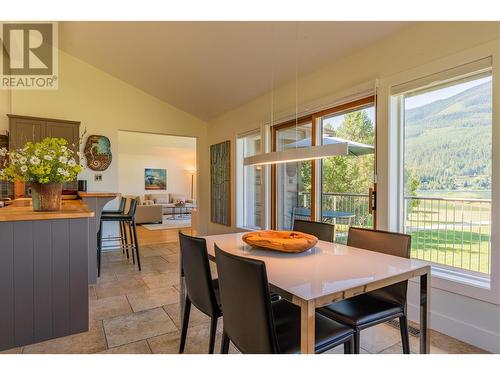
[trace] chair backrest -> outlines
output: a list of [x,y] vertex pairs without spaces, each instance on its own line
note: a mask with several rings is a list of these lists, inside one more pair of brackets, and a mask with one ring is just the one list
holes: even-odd
[[223,251],[215,245],[215,250],[222,306],[224,315],[223,320],[225,332],[233,343],[242,353],[259,354],[267,354],[279,352],[272,311],[266,269],[264,262],[257,260],[239,257]]
[[132,198],[128,198],[126,199],[130,199],[130,203],[129,208],[127,214],[128,215],[134,217],[135,217],[136,210],[138,202],[137,199]]
[[[347,245],[390,255],[408,258],[410,257],[411,237],[406,234],[361,228],[350,227],[348,236]],[[399,283],[373,291],[371,294],[379,298],[402,305],[406,304],[407,288],[407,280]]]
[[179,233],[180,250],[182,262],[182,267],[186,288],[187,295],[191,301],[199,310],[212,317],[221,315],[213,287],[205,239],[188,236],[180,232]]
[[297,231],[309,234],[316,236],[319,240],[331,242],[334,242],[335,236],[335,232],[334,225],[327,223],[312,221],[303,220],[295,219],[293,225],[293,231]]
[[125,213],[126,200],[127,202],[126,198],[122,197],[120,197],[120,201],[119,205],[118,210],[121,214]]

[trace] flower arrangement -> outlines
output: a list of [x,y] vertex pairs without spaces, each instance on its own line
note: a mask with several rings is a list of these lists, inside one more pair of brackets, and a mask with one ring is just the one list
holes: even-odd
[[10,152],[3,148],[0,149],[0,160],[4,160],[3,165],[0,164],[0,179],[7,180],[12,182],[17,181],[32,183],[46,184],[51,183],[62,183],[76,180],[78,174],[83,170],[83,166],[76,161],[75,151],[70,148],[67,141],[61,138],[46,138],[38,143],[27,142],[24,148]]

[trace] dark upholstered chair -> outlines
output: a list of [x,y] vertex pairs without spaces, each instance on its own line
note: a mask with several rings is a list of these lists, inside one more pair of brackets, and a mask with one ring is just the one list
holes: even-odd
[[186,297],[184,303],[184,308],[179,353],[183,353],[184,351],[189,321],[191,305],[192,304],[202,312],[211,318],[211,323],[209,347],[208,353],[213,354],[214,348],[217,324],[218,318],[222,316],[222,312],[220,307],[218,281],[212,279],[209,263],[205,239],[188,236],[179,232],[180,249],[180,253],[182,261],[182,273],[184,277],[186,289]]
[[[299,307],[283,299],[271,303],[265,264],[261,261],[240,257],[224,252],[215,245],[216,260],[219,279],[222,306],[224,313],[224,326],[221,353],[228,353],[230,340],[243,353],[262,354],[285,353],[296,353],[300,351],[300,320],[301,316]],[[343,343],[345,353],[351,353],[353,342],[353,330],[346,326],[335,322],[320,314],[316,314],[315,332],[316,336],[316,352],[321,353]]]
[[[399,317],[403,351],[406,355],[410,353],[406,311],[407,293],[407,280],[399,283],[331,304],[318,310],[322,314],[351,327],[355,330],[354,339],[354,347],[355,353],[359,353],[360,347],[360,331],[367,328]],[[411,237],[405,234],[350,227],[347,245],[400,257],[410,258]]]
[[320,240],[330,242],[334,242],[335,236],[335,229],[334,225],[327,223],[312,221],[303,220],[295,219],[293,225],[293,231],[303,232],[309,234],[316,236]]

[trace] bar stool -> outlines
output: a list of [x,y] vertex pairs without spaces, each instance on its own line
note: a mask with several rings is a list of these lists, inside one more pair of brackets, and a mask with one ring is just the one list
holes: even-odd
[[[119,240],[121,245],[120,246],[123,254],[127,253],[127,260],[129,257],[127,246],[128,246],[128,240],[125,225],[123,222],[119,222],[119,236],[115,237],[109,237],[105,239],[102,239],[103,242],[108,241]],[[120,201],[119,206],[117,210],[102,210],[101,217],[106,215],[115,214],[124,214],[126,208],[127,198],[120,197]]]
[[[98,233],[98,250],[97,248],[98,277],[100,276],[101,260],[101,253],[103,248],[102,229],[102,222],[111,222],[115,221],[120,223],[124,229],[125,248],[128,256],[128,250],[131,249],[133,262],[135,265],[135,257],[137,257],[138,270],[141,271],[139,248],[139,246],[136,229],[135,215],[137,206],[137,199],[127,198],[130,203],[127,213],[117,214],[109,214],[101,215],[100,225]],[[130,234],[130,243],[128,242],[127,235],[127,227]]]

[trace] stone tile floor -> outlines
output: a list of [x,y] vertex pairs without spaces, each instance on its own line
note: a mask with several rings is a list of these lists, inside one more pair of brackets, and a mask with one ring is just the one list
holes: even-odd
[[[88,332],[51,340],[2,352],[14,354],[23,353],[102,353],[109,354],[122,353],[135,354],[158,353],[177,353],[180,333],[179,299],[178,246],[176,242],[143,245],[141,251],[142,273],[119,252],[110,252],[103,255],[102,275],[97,284],[89,287],[90,311],[90,328]],[[392,354],[403,353],[398,329],[382,324],[363,331],[361,343],[362,353],[382,353]],[[208,348],[209,318],[193,307],[186,346],[185,353],[206,353]],[[432,330],[431,335],[431,353],[484,353],[484,351]],[[220,348],[222,322],[219,322],[216,344],[216,353]],[[412,352],[418,352],[418,338],[410,337]],[[330,353],[343,353],[343,346],[330,350]],[[237,353],[236,349],[232,347],[230,352]]]

